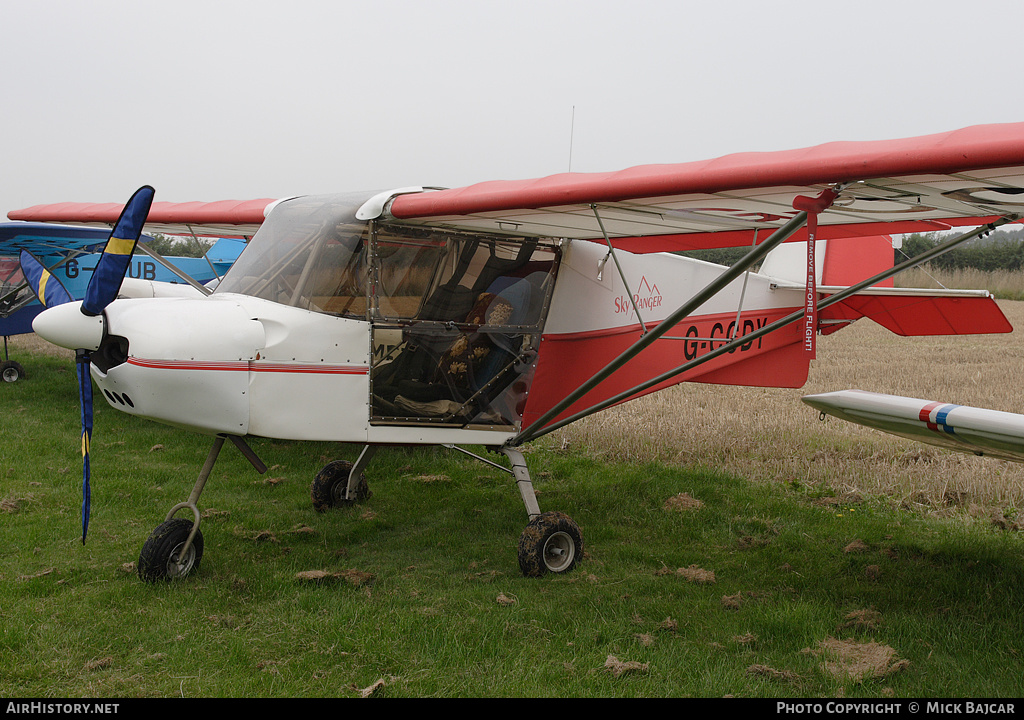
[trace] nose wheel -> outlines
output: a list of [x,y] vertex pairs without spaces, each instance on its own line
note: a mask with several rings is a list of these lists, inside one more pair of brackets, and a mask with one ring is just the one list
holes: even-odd
[[[240,437],[218,435],[214,440],[211,450],[187,501],[174,506],[167,515],[164,522],[155,529],[143,545],[137,567],[138,576],[144,581],[153,583],[163,580],[180,580],[197,570],[203,555],[203,537],[199,527],[201,517],[197,504],[226,438],[230,438],[235,445],[250,462],[259,473],[266,472],[266,467]],[[190,509],[193,515],[193,521],[172,517],[181,509]]]
[[143,545],[138,564],[138,573],[141,579],[147,582],[182,579],[199,566],[203,552],[203,535],[196,527],[194,536],[189,540],[194,524],[186,519],[172,519],[158,526]]

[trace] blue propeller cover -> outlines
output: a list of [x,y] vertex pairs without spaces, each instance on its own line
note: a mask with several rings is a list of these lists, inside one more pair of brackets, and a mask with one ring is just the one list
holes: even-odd
[[26,280],[43,306],[47,308],[69,302],[74,299],[57,277],[53,276],[45,267],[42,262],[27,250],[21,250],[19,262]]
[[90,280],[83,300],[82,313],[91,316],[100,315],[108,304],[116,298],[149,212],[155,192],[151,186],[143,186],[136,191],[124,207]]
[[88,352],[80,351],[76,354],[76,364],[79,387],[82,433],[83,479],[82,486],[82,494],[83,500],[81,509],[82,529],[82,543],[86,543],[90,513],[91,499],[90,476],[90,449],[93,424],[93,395],[92,380],[90,370],[91,360]]

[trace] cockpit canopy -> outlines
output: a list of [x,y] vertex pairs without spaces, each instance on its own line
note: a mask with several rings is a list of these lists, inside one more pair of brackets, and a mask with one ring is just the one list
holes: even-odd
[[366,195],[335,195],[292,199],[277,206],[215,291],[249,295],[306,310],[372,323],[371,419],[383,423],[433,423],[509,425],[519,422],[553,285],[560,253],[557,241],[532,237],[511,237],[355,219]]
[[518,294],[533,297],[508,318],[508,324],[534,326],[539,319],[540,301],[551,283],[558,243],[533,238],[504,237],[356,220],[355,213],[367,197],[362,195],[311,196],[289,200],[277,206],[216,289],[220,293],[240,293],[307,310],[357,319],[393,321],[414,319],[462,323],[480,294],[489,290],[503,290],[521,279],[527,281]]
[[364,197],[352,195],[299,197],[283,202],[274,209],[219,285],[216,292],[244,294],[303,309],[340,314],[348,313],[327,300],[339,297],[351,297],[365,286],[365,247],[369,224],[355,219],[355,212]]

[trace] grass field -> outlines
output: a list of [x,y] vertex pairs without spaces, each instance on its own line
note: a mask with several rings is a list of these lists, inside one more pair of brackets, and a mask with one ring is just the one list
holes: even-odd
[[[98,407],[93,448],[93,516],[87,545],[80,544],[78,411],[72,362],[20,338],[11,347],[29,378],[2,388],[0,420],[0,697],[723,697],[1018,697],[1024,673],[1024,538],[1019,531],[1024,483],[1017,465],[939,451],[834,420],[822,423],[798,398],[806,393],[854,387],[1020,412],[1020,348],[1013,335],[971,338],[898,339],[866,321],[821,340],[809,383],[798,391],[684,385],[596,416],[534,443],[527,452],[543,510],[564,510],[583,528],[587,554],[576,572],[528,580],[519,575],[514,549],[527,518],[509,476],[445,449],[381,451],[368,471],[373,497],[353,508],[318,515],[309,505],[309,480],[328,459],[353,458],[357,449],[321,443],[252,442],[271,470],[261,477],[231,447],[224,451],[202,500],[206,551],[199,572],[182,583],[150,585],[138,581],[134,566],[142,543],[172,505],[184,499],[207,452],[208,440]],[[1024,303],[1004,302],[1010,322],[1024,327]]]

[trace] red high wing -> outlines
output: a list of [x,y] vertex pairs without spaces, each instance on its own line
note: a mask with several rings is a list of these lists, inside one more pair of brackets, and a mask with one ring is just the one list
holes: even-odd
[[[162,231],[176,233],[188,233],[192,227],[202,227],[204,235],[218,229],[217,235],[252,235],[263,221],[267,210],[276,201],[271,198],[242,201],[232,200],[212,202],[153,202],[146,224],[147,231]],[[114,225],[124,205],[115,203],[84,203],[66,202],[35,206],[10,212],[7,216],[12,220],[59,223],[103,224]]]
[[887,177],[917,175],[946,175],[967,170],[1008,167],[1024,165],[1024,123],[976,126],[941,134],[897,140],[830,143],[800,150],[734,154],[711,160],[681,164],[647,165],[610,173],[564,174],[534,180],[489,182],[441,192],[402,196],[394,202],[391,213],[400,218],[477,213],[522,208],[538,208],[590,203],[616,202],[634,199],[781,186],[805,186]]
[[[531,180],[486,182],[462,188],[397,195],[386,209],[390,219],[409,224],[443,223],[448,226],[492,232],[602,240],[606,231],[615,245],[637,253],[748,245],[755,236],[761,240],[796,214],[792,204],[796,196],[813,196],[838,184],[846,184],[833,206],[818,217],[818,239],[941,230],[963,225],[981,225],[1005,214],[1024,213],[1024,122],[970,127],[942,134],[897,140],[829,143],[801,150],[735,154],[700,162],[640,166],[610,173],[569,173]],[[272,199],[205,203],[155,203],[146,229],[184,233],[199,225],[204,234],[243,235],[256,231]],[[120,205],[62,203],[9,212],[10,219],[73,223],[113,223]],[[803,230],[789,239],[795,242],[807,239]]]
[[[647,165],[610,173],[562,174],[533,180],[488,182],[452,190],[398,196],[389,208],[395,218],[409,222],[439,221],[460,226],[603,240],[591,206],[597,204],[605,228],[617,246],[637,253],[749,244],[755,230],[774,229],[794,214],[792,203],[797,195],[813,195],[837,183],[850,183],[833,206],[819,217],[819,239],[944,229],[956,225],[980,225],[1006,213],[1024,211],[1024,123],[971,127],[942,134],[900,140],[832,143],[801,150],[730,155],[712,160],[671,165]],[[799,232],[791,241],[806,240],[806,234]]]

